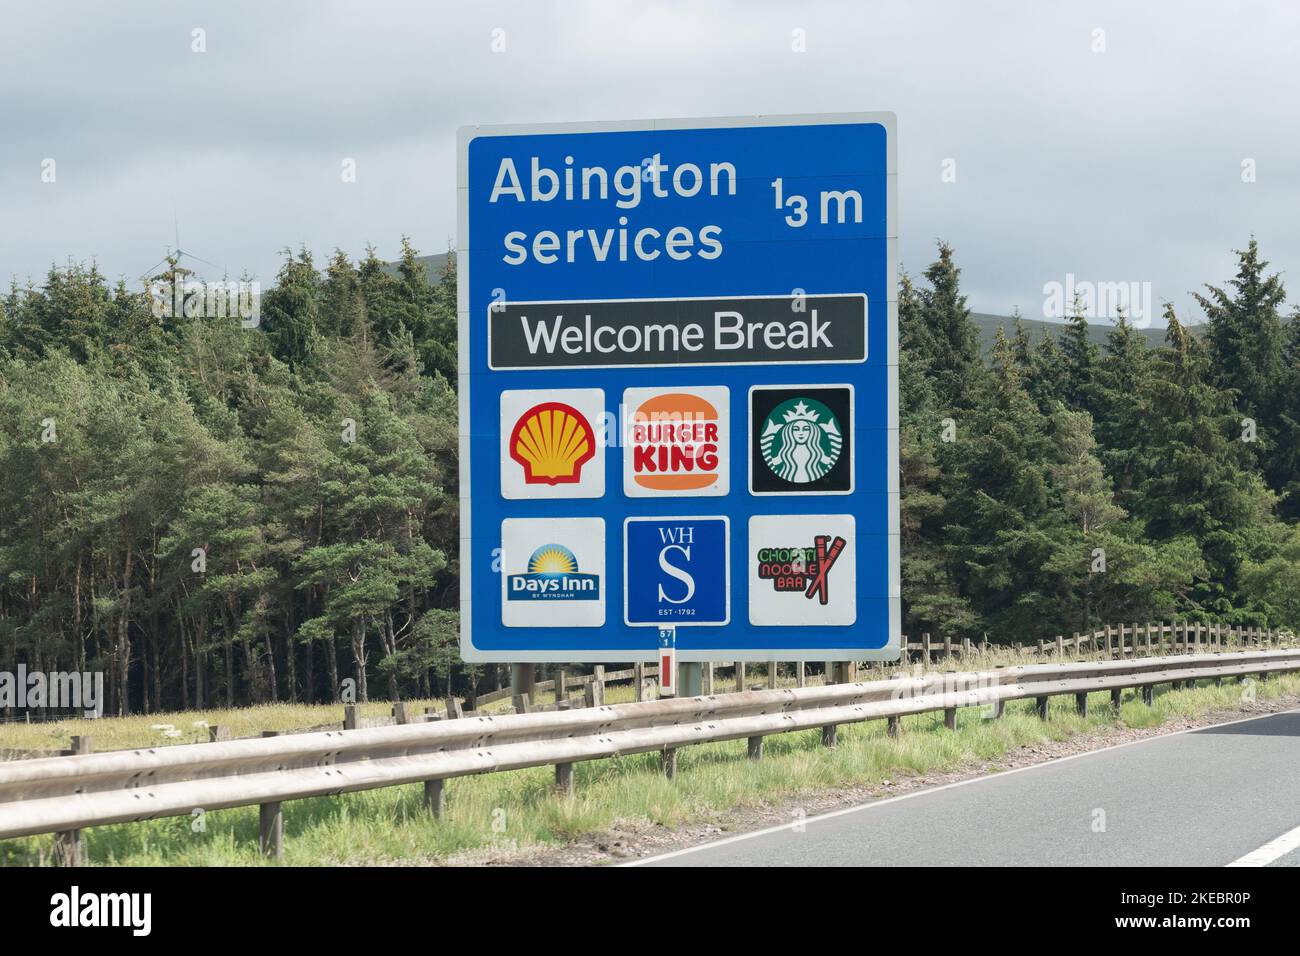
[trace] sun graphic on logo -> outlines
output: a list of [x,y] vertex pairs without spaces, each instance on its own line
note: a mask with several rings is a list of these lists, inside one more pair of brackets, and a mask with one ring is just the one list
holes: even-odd
[[575,554],[566,547],[555,544],[539,547],[531,556],[528,563],[528,573],[537,574],[559,574],[574,573],[579,569]]

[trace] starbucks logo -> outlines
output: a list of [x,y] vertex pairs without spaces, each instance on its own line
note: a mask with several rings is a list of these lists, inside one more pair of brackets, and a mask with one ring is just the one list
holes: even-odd
[[802,396],[781,402],[765,418],[761,432],[759,450],[763,460],[774,475],[784,481],[796,484],[806,484],[817,481],[827,475],[839,460],[843,447],[843,437],[839,421],[827,406],[812,398]]

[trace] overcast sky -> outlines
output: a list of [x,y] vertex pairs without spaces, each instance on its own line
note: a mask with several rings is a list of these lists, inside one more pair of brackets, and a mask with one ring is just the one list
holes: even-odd
[[[322,262],[336,246],[358,256],[368,242],[392,259],[405,232],[422,252],[442,252],[455,242],[455,130],[462,124],[892,109],[899,117],[900,227],[905,268],[923,271],[940,236],[954,245],[973,309],[1042,317],[1045,282],[1078,280],[1150,282],[1155,303],[1171,298],[1186,318],[1199,317],[1188,292],[1233,274],[1233,253],[1254,233],[1275,269],[1300,268],[1300,137],[1295,126],[1300,74],[1294,67],[1300,5],[1283,2],[1108,3],[716,0],[527,0],[523,2],[84,2],[45,1],[8,7],[0,37],[0,277],[41,278],[52,262],[96,259],[107,274],[136,280],[174,244],[210,262],[208,278],[248,271],[269,284],[284,246],[307,245]],[[356,160],[357,182],[341,182],[341,163]],[[192,52],[194,28],[206,30],[206,53]],[[55,183],[41,182],[44,160],[54,159]],[[947,159],[955,161],[956,183],[941,179]],[[1256,182],[1242,182],[1245,160],[1253,160]],[[505,52],[492,52],[497,28],[504,30]],[[795,52],[796,30],[804,31],[806,52]]]

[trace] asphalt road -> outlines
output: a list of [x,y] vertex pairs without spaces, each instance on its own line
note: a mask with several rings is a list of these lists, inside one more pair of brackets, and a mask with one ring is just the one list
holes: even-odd
[[944,865],[1169,866],[1300,865],[1300,710],[1158,737],[809,818],[798,829],[788,826],[743,835],[641,861],[634,865],[685,866],[940,866]]

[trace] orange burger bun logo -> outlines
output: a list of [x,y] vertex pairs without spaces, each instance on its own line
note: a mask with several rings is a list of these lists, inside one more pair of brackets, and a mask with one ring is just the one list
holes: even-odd
[[713,404],[694,394],[669,393],[652,397],[641,404],[633,414],[631,431],[633,480],[643,488],[681,491],[707,488],[715,484],[719,477],[719,414]]
[[593,428],[581,412],[569,405],[557,402],[546,402],[534,406],[521,415],[513,428],[508,445],[510,457],[524,468],[526,483],[554,485],[576,483],[580,480],[582,466],[595,456],[596,446]]

